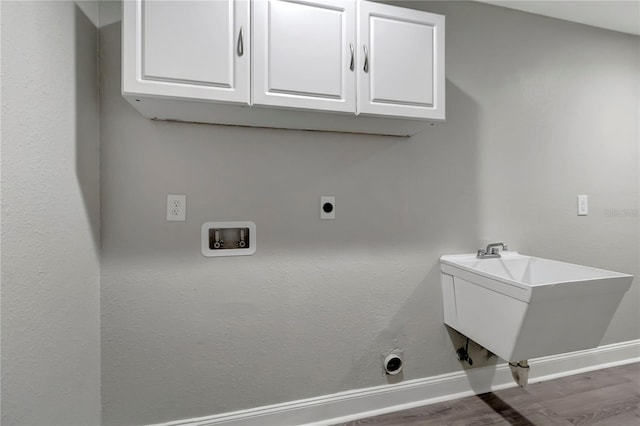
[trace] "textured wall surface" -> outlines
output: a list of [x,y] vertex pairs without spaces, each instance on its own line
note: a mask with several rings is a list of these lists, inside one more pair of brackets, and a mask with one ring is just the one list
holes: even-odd
[[100,421],[99,230],[99,148],[97,70],[97,28],[82,10],[97,14],[97,8],[88,3],[82,9],[72,2],[20,2],[2,1],[2,52],[2,282],[1,293],[2,329],[2,425],[97,425]]
[[[103,253],[102,274],[102,354],[103,418],[104,424],[144,424],[207,415],[388,383],[381,371],[380,353],[396,347],[405,349],[405,380],[460,370],[451,336],[442,324],[438,258],[441,254],[471,252],[489,240],[504,240],[519,252],[638,274],[640,220],[637,213],[639,188],[639,38],[481,4],[414,2],[405,4],[447,15],[447,121],[408,139],[370,136],[158,122],[143,119],[120,95],[120,25],[116,23],[101,29],[101,145]],[[252,257],[204,258],[200,253],[200,227],[204,221],[252,220],[257,224],[258,252]],[[640,338],[637,279],[613,320],[603,344]],[[166,222],[165,207],[167,193],[187,194],[187,222]],[[336,195],[336,221],[319,221],[319,195]],[[590,195],[590,216],[576,217],[576,194]]]

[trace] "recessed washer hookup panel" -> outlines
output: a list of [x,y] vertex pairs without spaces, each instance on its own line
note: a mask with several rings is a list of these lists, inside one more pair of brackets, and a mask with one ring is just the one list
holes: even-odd
[[201,246],[202,254],[206,257],[235,256],[250,255],[254,254],[256,250],[256,223],[244,221],[246,222],[208,222],[203,224],[201,230]]

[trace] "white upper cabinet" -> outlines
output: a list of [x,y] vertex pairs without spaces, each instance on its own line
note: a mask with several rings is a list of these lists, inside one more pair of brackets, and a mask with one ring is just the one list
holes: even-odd
[[253,104],[262,105],[355,113],[356,100],[355,58],[356,34],[356,8],[354,0],[253,0]]
[[250,100],[250,16],[248,0],[189,1],[180,0],[125,0],[123,6],[123,94],[140,94],[249,104]]
[[154,119],[252,126],[399,135],[411,135],[424,129],[424,120],[445,120],[444,17],[426,12],[362,0],[124,0],[122,28],[122,94],[144,116]]
[[445,119],[445,21],[444,16],[382,4],[363,1],[358,3],[359,30],[358,75],[358,114],[392,116],[431,119]]

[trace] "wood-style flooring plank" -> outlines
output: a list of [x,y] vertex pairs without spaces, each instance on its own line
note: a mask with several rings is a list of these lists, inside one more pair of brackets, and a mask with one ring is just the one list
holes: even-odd
[[634,363],[533,384],[524,389],[518,387],[430,405],[384,415],[362,419],[343,424],[343,426],[370,425],[380,426],[419,425],[452,426],[572,426],[586,425],[593,426],[640,426],[640,363]]

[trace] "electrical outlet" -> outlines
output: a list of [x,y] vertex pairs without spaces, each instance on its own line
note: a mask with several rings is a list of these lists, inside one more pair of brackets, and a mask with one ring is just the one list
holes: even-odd
[[320,205],[320,219],[335,219],[335,196],[321,196]]
[[186,221],[186,195],[182,195],[168,194],[167,199],[167,221]]

